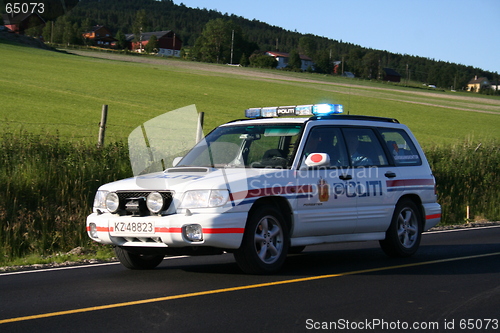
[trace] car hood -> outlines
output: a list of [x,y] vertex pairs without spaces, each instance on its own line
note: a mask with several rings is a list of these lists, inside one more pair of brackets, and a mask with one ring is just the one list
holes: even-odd
[[252,181],[264,177],[269,177],[269,174],[276,173],[285,171],[278,169],[261,169],[227,168],[225,169],[197,167],[180,167],[173,168],[160,172],[142,175],[102,185],[99,190],[114,191],[135,191],[154,190],[158,191],[165,190],[173,191],[179,193],[189,190],[214,189],[229,189],[232,193],[237,192],[246,191],[252,185]]

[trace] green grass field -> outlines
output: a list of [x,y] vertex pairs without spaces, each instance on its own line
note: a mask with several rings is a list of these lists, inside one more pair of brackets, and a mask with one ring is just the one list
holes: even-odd
[[471,138],[476,141],[500,137],[500,98],[488,98],[472,94],[445,92],[435,92],[419,89],[403,88],[392,85],[320,75],[290,73],[273,70],[269,71],[244,68],[231,68],[227,66],[195,63],[151,57],[119,56],[123,60],[140,60],[148,63],[100,59],[89,56],[100,54],[88,52],[89,57],[48,51],[0,43],[0,61],[2,70],[0,75],[1,123],[0,128],[1,132],[16,132],[21,128],[32,133],[57,133],[61,138],[96,142],[102,104],[109,104],[107,142],[125,140],[133,129],[149,119],[174,109],[195,104],[199,112],[205,112],[205,132],[224,122],[242,117],[244,109],[249,107],[304,104],[327,102],[342,103],[351,114],[360,114],[393,117],[408,125],[424,146],[460,142]]

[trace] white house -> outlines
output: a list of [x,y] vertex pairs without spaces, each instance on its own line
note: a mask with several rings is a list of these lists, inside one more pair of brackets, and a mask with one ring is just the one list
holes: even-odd
[[490,87],[490,83],[486,77],[481,77],[475,76],[474,79],[471,79],[468,84],[467,87],[467,91],[478,92],[483,88],[487,88]]
[[490,81],[491,87],[492,89],[498,91],[500,91],[500,81],[492,81],[491,83]]
[[[289,53],[280,52],[268,51],[265,54],[274,57],[278,62],[277,69],[283,68],[287,66],[288,66]],[[304,55],[299,55],[301,60],[301,68],[304,72],[305,71],[310,67],[310,68],[314,68],[314,64],[311,58],[308,57]]]
[[126,34],[125,36],[131,50],[138,52],[142,52],[152,36],[156,36],[158,43],[158,55],[167,56],[180,57],[180,51],[182,48],[182,40],[179,39],[173,31],[169,30],[170,31],[165,31],[145,32],[141,33],[140,41],[134,41],[136,35],[132,34]]

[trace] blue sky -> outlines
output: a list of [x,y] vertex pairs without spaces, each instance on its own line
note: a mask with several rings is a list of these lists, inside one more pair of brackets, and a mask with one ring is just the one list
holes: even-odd
[[247,0],[243,1],[227,0],[173,0],[177,4],[183,3],[186,7],[213,9],[223,13],[233,14],[250,19],[254,19],[289,30],[313,34],[370,48],[389,51],[395,53],[414,55],[481,68],[488,71],[500,73],[500,0],[321,0],[300,1],[296,0]]

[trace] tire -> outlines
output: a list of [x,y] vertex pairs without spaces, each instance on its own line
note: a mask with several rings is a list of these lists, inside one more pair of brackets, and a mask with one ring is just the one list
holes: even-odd
[[144,270],[153,269],[159,265],[162,261],[164,257],[163,255],[154,254],[152,255],[148,255],[132,253],[128,251],[122,247],[116,246],[114,249],[116,255],[122,265],[129,269],[138,270]]
[[246,227],[241,246],[234,254],[237,263],[242,271],[249,274],[269,274],[277,272],[283,264],[287,256],[289,245],[289,231],[280,212],[274,206],[263,206],[258,208],[249,218]]
[[417,251],[420,244],[423,225],[422,217],[420,211],[415,203],[410,200],[403,200],[397,204],[392,219],[390,227],[386,232],[386,238],[380,241],[380,245],[383,251],[390,257],[408,257],[412,255]]

